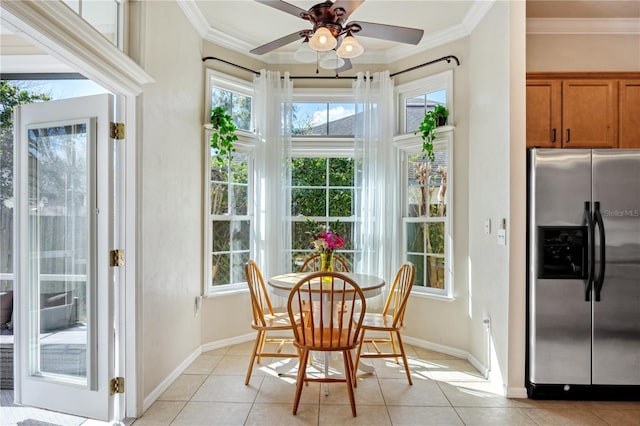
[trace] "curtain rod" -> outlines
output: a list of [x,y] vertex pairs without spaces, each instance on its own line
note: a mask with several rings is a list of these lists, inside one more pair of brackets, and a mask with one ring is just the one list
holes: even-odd
[[[390,78],[401,74],[407,72],[440,62],[445,61],[450,64],[453,59],[459,67],[460,63],[459,59],[453,55],[448,55],[413,67],[390,74]],[[208,56],[201,58],[203,62],[210,60],[215,60],[260,76],[260,72],[251,69],[228,61],[217,57]],[[290,79],[356,79],[356,76],[348,77],[336,75],[337,76],[290,76]]]

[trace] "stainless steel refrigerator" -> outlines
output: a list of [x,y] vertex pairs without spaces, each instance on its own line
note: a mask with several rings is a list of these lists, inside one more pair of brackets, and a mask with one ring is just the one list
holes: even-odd
[[527,389],[530,398],[623,399],[640,399],[640,150],[588,149],[532,149],[528,152],[527,311]]

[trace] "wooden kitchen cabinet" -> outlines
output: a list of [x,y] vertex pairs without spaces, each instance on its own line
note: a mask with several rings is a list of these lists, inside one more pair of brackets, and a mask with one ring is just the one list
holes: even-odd
[[561,118],[562,112],[562,82],[559,80],[532,80],[527,82],[526,93],[526,133],[527,147],[534,147],[550,148],[561,147],[561,130],[562,122]]
[[527,147],[566,148],[616,148],[618,143],[618,81],[605,79],[559,79],[527,79],[526,101]]
[[619,148],[623,149],[634,148],[640,148],[640,79],[638,80],[620,80],[619,85]]
[[566,148],[616,148],[618,141],[618,85],[616,80],[602,80],[581,79],[577,80],[563,80],[562,85],[562,146]]

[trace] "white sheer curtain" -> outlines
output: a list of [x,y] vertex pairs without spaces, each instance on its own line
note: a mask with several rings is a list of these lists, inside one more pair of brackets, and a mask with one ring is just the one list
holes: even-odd
[[254,78],[254,109],[257,138],[254,173],[255,180],[254,209],[255,215],[254,224],[254,256],[266,280],[271,275],[287,272],[290,264],[281,254],[289,247],[291,238],[289,221],[290,191],[290,183],[291,120],[293,85],[288,72],[283,75],[278,72],[261,70],[260,75]]
[[353,85],[356,105],[355,138],[356,183],[355,206],[356,221],[355,232],[356,257],[354,267],[355,271],[382,276],[388,282],[393,279],[392,262],[393,248],[399,239],[393,224],[396,199],[395,195],[399,189],[396,183],[396,174],[394,170],[395,154],[393,140],[394,122],[395,124],[393,101],[394,86],[388,72],[380,72],[373,75],[358,73]]

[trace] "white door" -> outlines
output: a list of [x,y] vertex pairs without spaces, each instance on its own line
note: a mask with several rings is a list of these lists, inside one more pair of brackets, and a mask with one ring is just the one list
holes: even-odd
[[110,381],[114,376],[114,308],[113,295],[116,277],[109,263],[109,251],[113,248],[114,224],[114,142],[109,136],[109,124],[113,119],[113,95],[104,94],[79,98],[24,105],[17,108],[15,117],[16,147],[15,151],[18,236],[17,304],[18,310],[16,345],[17,398],[23,404],[105,421],[114,419],[114,398],[110,394]]

